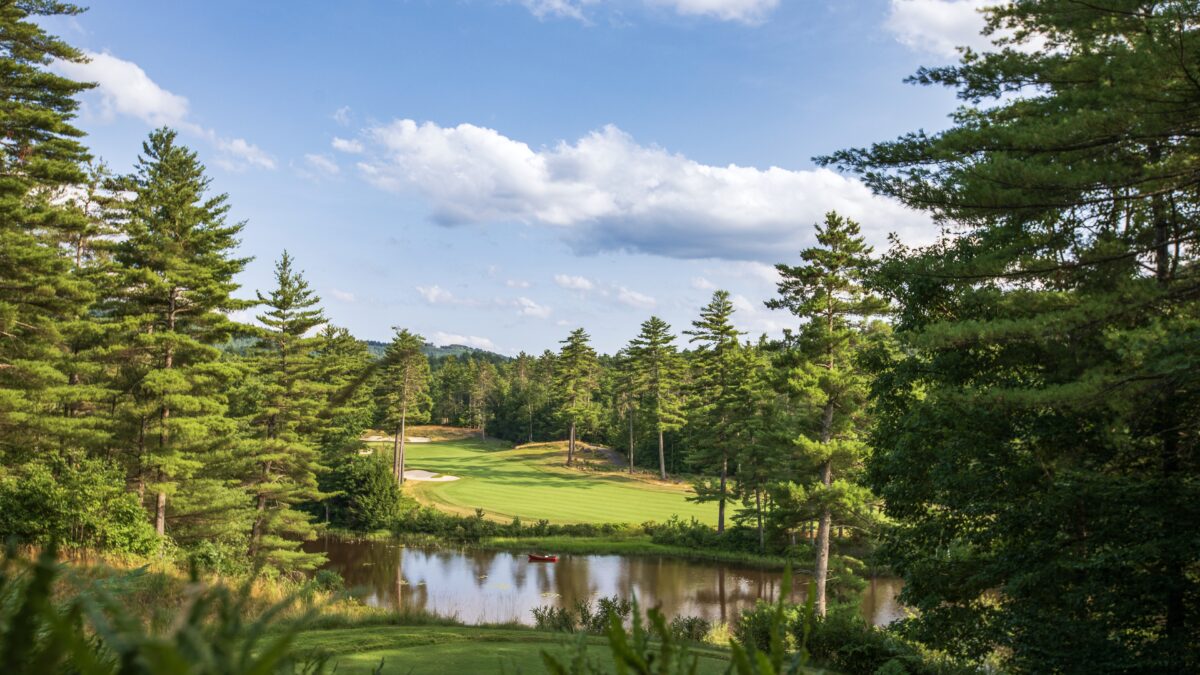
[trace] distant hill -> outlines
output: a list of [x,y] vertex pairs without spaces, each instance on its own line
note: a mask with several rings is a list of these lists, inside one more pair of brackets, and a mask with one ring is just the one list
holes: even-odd
[[[461,359],[471,356],[477,359],[498,363],[509,361],[509,357],[489,351],[457,344],[438,346],[427,343],[424,346],[423,351],[430,360],[436,362],[451,356]],[[382,356],[388,343],[371,340],[364,341],[372,355],[377,358]]]
[[[494,352],[457,344],[438,346],[426,343],[422,350],[435,366],[449,356],[453,356],[459,359],[467,358],[468,356],[498,364],[511,360],[511,358]],[[257,338],[245,336],[238,336],[219,346],[224,351],[244,355],[249,353],[257,343]],[[363,340],[372,356],[376,358],[382,357],[388,343],[371,340]]]

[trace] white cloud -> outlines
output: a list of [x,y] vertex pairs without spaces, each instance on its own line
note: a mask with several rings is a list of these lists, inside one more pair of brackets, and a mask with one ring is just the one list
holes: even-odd
[[505,283],[506,286],[510,288],[521,289],[525,289],[530,288],[532,284],[529,281],[516,279],[508,279]]
[[226,139],[216,138],[215,145],[224,154],[216,160],[217,164],[228,170],[239,171],[251,166],[271,170],[276,168],[275,160],[260,148],[241,138]]
[[345,139],[338,137],[334,137],[331,144],[333,149],[350,154],[359,154],[363,152],[365,148],[360,141],[351,139]]
[[351,110],[350,106],[341,106],[331,116],[336,123],[342,126],[348,126],[350,122],[350,116]]
[[445,225],[513,221],[559,228],[565,239],[581,251],[628,250],[680,258],[775,259],[784,251],[796,251],[812,242],[813,225],[832,209],[861,223],[871,243],[883,244],[889,231],[900,231],[910,243],[931,239],[935,232],[928,217],[874,194],[860,182],[827,169],[803,170],[706,165],[656,146],[644,146],[613,125],[590,133],[577,141],[537,150],[488,128],[467,124],[448,127],[404,119],[365,130],[371,146],[358,168],[365,179],[382,190],[423,195],[430,204],[435,221]]
[[540,318],[548,318],[552,312],[551,308],[540,304],[526,297],[521,296],[514,302],[517,307],[519,315]]
[[117,114],[132,116],[152,126],[179,125],[188,117],[189,103],[186,98],[168,91],[157,84],[135,63],[118,58],[107,52],[97,53],[87,52],[88,63],[57,61],[56,68],[65,75],[76,80],[96,82],[103,116],[110,119]]
[[889,14],[884,25],[900,43],[912,49],[941,56],[955,57],[958,47],[969,46],[976,50],[990,46],[990,40],[981,34],[985,19],[980,11],[984,6],[996,4],[995,0],[891,0]]
[[735,311],[733,320],[738,329],[746,332],[749,338],[754,339],[764,333],[774,337],[781,335],[784,328],[793,327],[795,322],[787,312],[767,309],[761,301],[754,301],[741,294],[734,294],[730,299]]
[[693,277],[691,280],[691,286],[693,289],[707,291],[714,290],[718,287],[712,282],[706,278],[702,277]]
[[[682,16],[694,16],[752,24],[761,22],[780,4],[780,0],[640,0],[645,5],[669,9]],[[569,18],[587,22],[588,18],[584,8],[602,4],[604,0],[519,0],[520,4],[541,20],[548,17],[561,18]]]
[[594,288],[593,282],[585,277],[579,276],[560,274],[556,274],[554,278],[555,283],[562,288],[570,290],[588,291]]
[[346,303],[353,303],[356,301],[356,297],[353,293],[341,290],[335,288],[330,290],[330,295],[337,300]]
[[335,175],[339,173],[340,169],[336,162],[328,156],[323,154],[305,154],[305,160],[308,166],[324,174],[331,175]]
[[726,21],[733,21],[752,24],[762,22],[780,4],[780,0],[647,0],[650,4],[665,6],[684,16],[701,16]]
[[66,76],[77,80],[97,83],[94,96],[99,97],[101,118],[110,120],[119,115],[134,117],[153,127],[170,126],[199,136],[213,145],[220,153],[214,162],[226,170],[241,171],[251,166],[271,170],[276,168],[276,161],[259,147],[241,138],[227,138],[190,120],[188,99],[159,86],[138,64],[117,57],[108,52],[97,53],[85,52],[88,62],[55,61],[53,67]]
[[430,304],[452,304],[458,301],[451,292],[436,285],[430,286],[417,286],[416,289],[421,296]]
[[655,307],[657,303],[654,297],[621,286],[617,288],[617,301],[631,307],[642,309],[651,309]]
[[493,341],[485,337],[455,334],[439,331],[435,331],[431,337],[433,344],[441,346],[450,345],[462,345],[495,352],[500,350]]
[[520,0],[520,4],[530,11],[535,16],[540,19],[548,17],[565,17],[584,21],[583,6],[593,4],[598,0]]

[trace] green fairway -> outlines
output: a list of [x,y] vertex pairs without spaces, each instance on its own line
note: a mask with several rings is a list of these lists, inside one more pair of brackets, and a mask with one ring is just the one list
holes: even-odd
[[[390,626],[304,632],[296,640],[297,647],[304,652],[323,652],[331,655],[339,673],[371,673],[382,661],[384,673],[424,674],[459,673],[518,673],[533,674],[546,672],[541,656],[542,649],[561,658],[568,654],[567,644],[576,636],[523,629],[449,627],[394,627]],[[697,646],[693,651],[699,658],[699,673],[716,673],[725,672],[728,656],[723,650]],[[612,658],[604,640],[594,636],[588,638],[588,654],[593,661],[611,668]]]
[[554,523],[640,523],[650,520],[662,522],[674,514],[686,519],[692,517],[709,524],[716,523],[716,504],[694,504],[685,498],[693,493],[688,486],[633,478],[618,472],[579,471],[564,467],[564,454],[554,445],[536,445],[509,449],[475,440],[455,440],[430,443],[411,443],[407,445],[407,467],[456,476],[460,479],[448,483],[408,481],[407,487],[419,501],[456,513],[468,514],[480,507],[491,516],[509,519],[516,515],[528,524],[542,518]]

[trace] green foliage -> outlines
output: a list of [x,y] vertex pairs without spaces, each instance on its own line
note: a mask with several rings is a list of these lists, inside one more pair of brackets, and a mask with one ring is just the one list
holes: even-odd
[[159,546],[136,496],[122,488],[123,473],[116,467],[101,460],[84,459],[73,465],[58,461],[53,466],[38,462],[0,469],[0,532],[25,542],[46,545],[56,541],[68,546],[148,555]]
[[590,337],[583,328],[572,331],[561,343],[563,347],[554,362],[554,374],[560,414],[569,427],[568,465],[573,464],[577,428],[581,425],[587,427],[595,422],[598,412],[598,407],[593,397],[598,385],[600,368],[596,353],[590,344]]
[[1197,5],[1190,1],[1095,3],[1021,1],[997,5],[986,13],[989,27],[1015,47],[965,53],[958,64],[917,71],[914,83],[949,87],[964,101],[948,129],[934,134],[914,133],[864,149],[846,150],[823,160],[860,174],[874,190],[939,218],[950,236],[925,248],[893,247],[872,282],[894,300],[900,352],[873,355],[878,419],[869,479],[898,525],[887,540],[883,559],[906,578],[903,601],[919,613],[906,630],[927,645],[977,660],[998,653],[1015,672],[1122,672],[1186,672],[1200,670],[1200,393],[1200,290],[1196,177],[1200,146],[1192,132],[1196,104]]
[[26,569],[11,551],[0,565],[0,670],[7,673],[87,673],[93,675],[157,675],[188,674],[234,675],[302,673],[313,675],[328,671],[325,658],[297,659],[293,654],[296,637],[304,621],[277,628],[275,618],[290,601],[274,606],[253,622],[245,619],[248,590],[237,596],[224,587],[207,588],[197,584],[192,597],[166,632],[154,632],[130,614],[105,587],[96,585],[59,606],[53,599],[53,585],[62,573],[51,546],[36,563]]
[[259,390],[249,403],[250,434],[242,450],[246,488],[255,507],[248,554],[255,564],[281,571],[310,570],[325,560],[322,555],[299,552],[299,541],[313,538],[316,531],[308,515],[298,510],[299,505],[324,498],[318,487],[317,474],[325,469],[318,463],[319,452],[313,441],[322,425],[320,417],[331,392],[329,384],[321,380],[315,350],[322,339],[307,337],[309,332],[326,322],[317,298],[300,272],[293,270],[292,259],[285,250],[275,268],[276,287],[266,296],[258,294],[259,303],[267,310],[256,318],[264,325],[263,339],[252,357]]
[[392,527],[401,512],[402,498],[389,463],[382,458],[375,455],[362,456],[355,454],[346,458],[333,472],[332,483],[337,495],[329,500],[331,520],[335,524],[356,531],[373,531]]
[[537,628],[562,632],[577,632],[604,633],[612,621],[620,623],[628,620],[634,608],[633,601],[616,596],[598,598],[594,606],[590,599],[578,601],[573,608],[550,606],[535,607],[531,610]]

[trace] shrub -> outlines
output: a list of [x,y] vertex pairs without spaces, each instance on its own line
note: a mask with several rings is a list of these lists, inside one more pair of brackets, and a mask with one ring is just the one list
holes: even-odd
[[689,617],[677,616],[672,619],[669,625],[670,632],[677,639],[698,642],[704,641],[712,629],[711,622],[701,617]]
[[146,555],[157,549],[158,541],[135,494],[125,491],[125,475],[119,467],[98,459],[84,459],[70,464],[64,461],[33,462],[0,471],[0,536],[18,538],[26,543],[46,544],[53,541],[69,546]]
[[570,611],[565,608],[552,606],[542,606],[531,609],[534,617],[535,627],[540,630],[546,630],[558,632],[575,632],[576,628],[575,619]]
[[383,458],[377,455],[361,456],[355,455],[349,457],[335,469],[334,485],[341,494],[333,499],[333,515],[339,524],[357,531],[369,531],[389,528],[393,525],[401,511],[402,497],[392,473],[390,464]]

